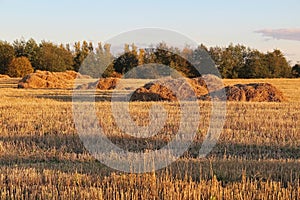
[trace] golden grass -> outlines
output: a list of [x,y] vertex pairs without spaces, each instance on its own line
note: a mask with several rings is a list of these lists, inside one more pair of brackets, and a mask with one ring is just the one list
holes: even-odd
[[[210,102],[199,102],[201,110],[200,127],[194,144],[184,156],[167,168],[154,173],[140,174],[127,174],[110,169],[94,159],[84,147],[77,134],[72,117],[72,105],[71,90],[47,89],[16,89],[13,82],[0,82],[0,97],[0,199],[299,199],[300,195],[299,177],[300,165],[300,153],[299,149],[300,139],[300,104],[299,91],[300,79],[274,79],[266,80],[225,80],[226,84],[261,82],[268,82],[276,86],[289,98],[289,102],[277,103],[227,102],[227,116],[224,128],[218,143],[210,154],[204,159],[199,159],[195,157],[208,127],[208,121],[210,114]],[[125,149],[133,151],[145,151],[159,148],[171,140],[177,130],[179,117],[177,104],[168,102],[161,103],[170,113],[167,123],[159,134],[151,138],[144,139],[137,139],[124,134],[120,131],[116,132],[109,102],[96,102],[100,122],[105,129],[108,137],[115,143]],[[133,119],[139,124],[147,124],[147,115],[152,102],[134,102],[130,105]],[[103,97],[106,93],[98,93],[99,99]]]

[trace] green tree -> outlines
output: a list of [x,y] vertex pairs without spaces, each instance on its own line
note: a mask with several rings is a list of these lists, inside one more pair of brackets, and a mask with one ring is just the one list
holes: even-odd
[[15,56],[18,57],[27,57],[32,64],[32,65],[34,69],[38,68],[39,67],[34,65],[37,63],[37,52],[39,51],[39,47],[35,40],[31,38],[27,41],[23,40],[25,39],[15,40],[13,43],[14,50],[15,52]]
[[245,46],[239,45],[234,46],[231,44],[225,49],[224,50],[222,56],[222,60],[221,71],[222,75],[226,78],[238,78],[239,71],[243,68],[245,64],[245,60],[247,56],[247,49]]
[[35,63],[36,69],[42,70],[53,71],[61,71],[72,70],[73,68],[73,57],[71,53],[63,47],[61,45],[60,47],[50,42],[47,42],[43,41],[40,45],[39,51],[37,53],[37,63]]
[[213,74],[218,75],[217,70],[212,67],[216,65],[215,64],[212,59],[206,47],[202,44],[199,46],[194,50],[192,55],[190,59],[188,59],[192,62],[193,66],[191,67],[190,68],[190,75],[191,73],[193,77],[197,77],[200,76],[204,74]]
[[81,66],[83,62],[88,56],[89,54],[93,52],[94,49],[92,43],[89,44],[85,41],[83,41],[82,46],[80,42],[76,42],[74,46],[75,50],[74,65],[74,70],[77,71],[78,71]]
[[14,57],[14,53],[15,54],[13,46],[8,43],[9,42],[4,41],[0,41],[0,74],[6,74],[8,66]]
[[24,38],[21,38],[19,41],[18,39],[13,42],[13,45],[12,43],[15,52],[15,56],[18,57],[26,56],[27,57],[25,50],[26,44],[26,40],[25,42]]
[[137,67],[139,65],[139,61],[136,55],[132,52],[127,52],[122,55],[115,60],[114,61],[113,66],[115,71],[120,74],[124,74],[128,72],[135,67]]
[[270,72],[267,65],[266,66],[265,58],[264,60],[265,55],[257,50],[253,50],[248,56],[245,63],[244,67],[242,67],[239,73],[239,78],[265,78],[270,77]]
[[103,48],[102,43],[98,43],[98,47],[95,50],[90,48],[90,51],[86,58],[83,61],[80,68],[80,73],[88,75],[95,78],[106,77],[114,76],[113,75],[114,71],[112,65],[113,57],[110,51],[110,44],[105,44]]
[[278,78],[291,77],[291,68],[289,65],[289,64],[281,51],[277,49],[276,49],[272,52],[268,52],[265,57],[271,76],[269,77],[274,78]]
[[104,67],[104,72],[102,74],[103,77],[112,77],[116,76],[118,77],[121,75],[117,73],[116,72],[114,69],[114,63],[113,65],[114,58],[111,52],[111,45],[109,44],[104,44],[104,50],[102,54],[103,55],[100,55],[101,67],[101,71],[102,73]]
[[26,56],[28,58],[32,65],[35,70],[36,68],[37,70],[38,66],[34,64],[37,63],[37,58],[38,60],[37,55],[39,50],[39,46],[34,39],[30,38],[32,39],[29,39],[26,43],[25,48],[24,52],[25,50],[25,55],[23,56]]
[[294,65],[292,69],[292,73],[293,77],[299,78],[300,76],[300,64],[295,64],[297,65]]
[[12,77],[22,77],[27,74],[32,73],[34,70],[28,58],[23,56],[24,57],[20,57],[14,58],[13,59],[9,65],[8,64],[7,74]]

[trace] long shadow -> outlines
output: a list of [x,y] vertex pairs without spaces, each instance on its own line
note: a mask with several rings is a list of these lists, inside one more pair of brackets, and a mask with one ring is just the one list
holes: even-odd
[[[249,144],[229,143],[223,143],[219,142],[207,156],[220,159],[227,158],[238,158],[252,160],[272,159],[276,160],[281,159],[290,160],[295,160],[300,159],[300,154],[299,147],[295,146],[278,146]],[[75,134],[65,135],[61,134],[46,134],[41,136],[37,135],[29,136],[0,136],[0,142],[5,143],[13,144],[17,146],[21,145],[29,148],[33,147],[38,149],[47,151],[52,148],[67,153],[73,153],[77,154],[88,153],[79,135]],[[107,136],[107,138],[114,144],[127,151],[134,152],[142,152],[154,150],[159,150],[168,144],[169,139],[162,139],[156,136],[148,138],[136,138],[130,135],[116,136]],[[181,157],[186,158],[197,158],[202,142],[198,141],[191,144],[187,152]],[[93,136],[89,136],[88,139],[91,145],[97,144],[101,138]]]
[[[174,178],[183,179],[187,176],[191,177],[195,180],[208,179],[212,177],[212,173],[217,176],[218,180],[226,182],[239,181],[243,170],[246,169],[248,177],[259,180],[274,180],[286,183],[291,180],[291,173],[299,173],[299,164],[296,160],[300,160],[300,149],[297,147],[277,147],[262,145],[249,145],[221,143],[217,144],[212,151],[206,158],[202,159],[197,158],[196,148],[200,149],[200,143],[191,146],[188,152],[180,159],[166,168]],[[78,135],[56,135],[35,136],[21,136],[7,137],[1,136],[0,139],[4,146],[6,142],[17,146],[21,145],[26,147],[26,151],[33,152],[29,155],[20,154],[8,155],[2,154],[0,157],[0,167],[6,167],[35,168],[39,170],[47,169],[52,170],[56,170],[67,173],[74,173],[76,172],[102,176],[107,176],[113,173],[121,173],[104,165],[89,155]],[[112,142],[116,144],[121,148],[131,151],[141,151],[158,149],[165,145],[166,141],[154,138],[150,139],[138,139],[130,137],[123,138],[115,136],[109,138]],[[157,174],[165,173],[166,169],[160,169]],[[48,154],[50,149],[55,149],[55,153]],[[293,180],[297,178],[292,177]]]
[[[49,99],[58,101],[63,102],[70,102],[74,101],[83,102],[100,102],[111,101],[112,99],[112,92],[108,91],[99,91],[95,92],[91,91],[85,91],[87,92],[83,92],[81,95],[77,95],[73,97],[72,94],[40,94],[35,96],[36,98]],[[127,101],[128,96],[130,93],[130,91],[121,91],[123,92],[118,92],[114,94],[114,101]]]

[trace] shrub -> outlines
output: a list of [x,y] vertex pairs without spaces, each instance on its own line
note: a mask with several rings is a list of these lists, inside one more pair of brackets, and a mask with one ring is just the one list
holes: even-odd
[[32,73],[34,70],[29,60],[25,57],[17,57],[19,58],[14,58],[8,66],[7,74],[12,77],[22,77],[27,74]]

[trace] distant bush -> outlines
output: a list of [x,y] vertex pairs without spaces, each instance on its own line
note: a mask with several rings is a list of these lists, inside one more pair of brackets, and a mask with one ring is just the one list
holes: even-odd
[[299,78],[300,76],[300,64],[296,64],[292,69],[292,73],[294,77]]
[[12,77],[22,77],[27,74],[32,73],[34,70],[28,58],[24,57],[19,57],[17,58],[13,58],[13,59],[9,65],[8,64],[7,74]]

